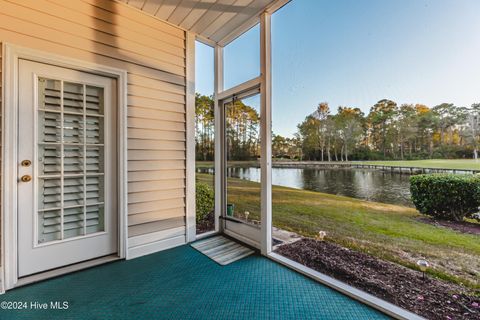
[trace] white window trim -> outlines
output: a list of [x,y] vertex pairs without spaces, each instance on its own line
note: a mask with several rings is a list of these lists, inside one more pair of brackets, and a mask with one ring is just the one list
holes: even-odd
[[186,191],[186,242],[191,242],[196,240],[196,193],[195,170],[195,164],[196,160],[195,153],[196,146],[195,145],[195,44],[196,36],[190,32],[186,32]]
[[272,250],[272,151],[272,88],[271,65],[271,13],[265,12],[260,16],[260,52],[261,90],[261,128],[261,189],[261,254],[268,255]]
[[127,210],[128,197],[127,180],[127,71],[74,59],[7,43],[3,43],[2,49],[3,65],[3,84],[2,147],[2,173],[1,214],[2,221],[1,254],[1,292],[15,287],[18,281],[17,268],[18,257],[17,250],[17,170],[12,169],[17,167],[18,137],[18,59],[26,59],[34,61],[115,78],[117,80],[118,126],[117,130],[118,170],[117,175],[118,195],[119,233],[118,254],[119,258],[127,258],[128,239]]
[[214,160],[215,176],[214,174],[215,206],[215,231],[219,233],[223,232],[223,223],[220,223],[220,219],[222,212],[224,188],[222,180],[223,164],[223,148],[222,119],[223,115],[222,111],[223,105],[220,104],[219,95],[224,89],[224,66],[223,47],[219,46],[215,46],[214,49],[214,135],[215,141]]

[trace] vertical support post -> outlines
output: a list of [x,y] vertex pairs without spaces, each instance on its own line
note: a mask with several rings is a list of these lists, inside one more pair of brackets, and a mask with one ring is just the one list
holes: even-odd
[[221,109],[223,107],[218,99],[219,93],[223,91],[223,84],[224,82],[223,77],[224,73],[223,68],[223,47],[219,46],[215,46],[214,51],[214,117],[215,125],[214,123],[215,149],[215,160],[214,164],[215,174],[215,231],[219,232],[223,231],[223,224],[220,223],[220,217],[222,213],[224,204],[224,195],[226,191],[222,181],[224,172],[223,163],[223,136],[222,132],[223,128],[222,124],[223,122],[223,113]]
[[261,253],[264,255],[270,254],[272,247],[272,178],[271,172],[272,160],[271,146],[272,138],[271,115],[271,102],[272,98],[271,87],[271,14],[266,12],[260,16],[260,56],[261,78],[261,164]]
[[190,32],[186,32],[186,242],[193,242],[196,238],[196,224],[195,175],[195,35]]

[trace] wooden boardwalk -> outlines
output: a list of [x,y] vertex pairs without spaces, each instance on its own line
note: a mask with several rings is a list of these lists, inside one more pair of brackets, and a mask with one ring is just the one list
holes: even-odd
[[439,173],[477,174],[480,174],[480,170],[468,169],[435,168],[434,168],[403,166],[397,166],[383,165],[348,162],[341,162],[301,161],[274,161],[272,165],[275,168],[296,168],[300,167],[307,168],[319,168],[342,169],[340,168],[349,169],[353,168],[358,169],[372,169],[395,173],[406,174]]

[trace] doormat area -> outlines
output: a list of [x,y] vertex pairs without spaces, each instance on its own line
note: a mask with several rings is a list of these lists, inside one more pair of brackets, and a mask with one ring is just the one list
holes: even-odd
[[254,253],[254,251],[236,242],[226,238],[222,236],[217,236],[192,243],[191,246],[208,257],[216,262],[221,265],[227,265],[233,262],[237,261]]

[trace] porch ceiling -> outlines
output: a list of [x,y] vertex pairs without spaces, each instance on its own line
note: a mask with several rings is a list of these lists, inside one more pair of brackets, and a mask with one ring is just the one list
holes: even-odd
[[119,0],[148,14],[192,32],[209,42],[216,43],[223,46],[227,44],[259,21],[260,14],[267,10],[275,10],[291,0]]

